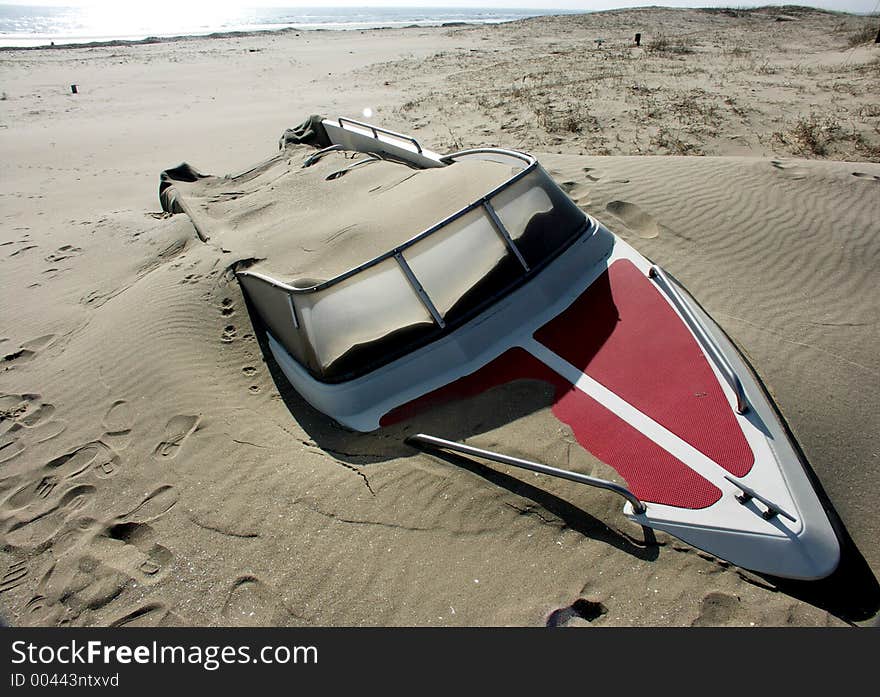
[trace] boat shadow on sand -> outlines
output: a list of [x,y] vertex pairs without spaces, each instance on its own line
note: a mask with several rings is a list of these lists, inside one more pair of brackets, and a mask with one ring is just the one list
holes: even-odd
[[[642,560],[653,561],[659,556],[659,546],[653,529],[630,523],[634,535],[615,529],[571,502],[553,493],[465,456],[438,452],[427,454],[405,443],[407,437],[419,432],[442,433],[444,437],[460,441],[480,434],[489,433],[549,408],[554,402],[554,388],[547,383],[535,380],[521,380],[499,385],[468,399],[447,402],[370,433],[359,433],[345,429],[307,403],[292,387],[272,355],[265,330],[245,295],[242,294],[270,375],[292,417],[320,448],[341,462],[360,467],[375,465],[390,461],[418,457],[445,461],[533,503],[559,519],[563,525],[586,537],[606,544]],[[565,426],[554,419],[554,426]]]
[[[496,386],[483,393],[441,405],[370,433],[357,433],[342,427],[307,403],[292,387],[272,355],[264,327],[245,296],[244,298],[267,368],[290,415],[319,447],[341,462],[361,467],[415,457],[429,457],[449,463],[533,503],[559,519],[562,524],[588,538],[611,546],[640,560],[653,562],[659,558],[659,550],[670,536],[660,533],[660,541],[652,528],[630,524],[633,532],[641,528],[641,534],[631,535],[595,517],[577,505],[547,490],[465,456],[446,452],[424,453],[404,443],[407,437],[419,432],[442,433],[445,438],[460,441],[500,429],[522,419],[548,411],[555,399],[554,388],[548,383],[536,380],[520,380]],[[841,559],[838,568],[830,577],[817,581],[800,581],[734,570],[746,581],[772,592],[779,592],[822,609],[849,623],[875,624],[880,610],[880,586],[870,567],[854,543],[813,475],[817,491],[829,510],[841,543]],[[609,334],[616,319],[610,292],[606,297],[610,305],[601,326],[593,329],[593,343],[596,349],[602,345],[602,336]]]

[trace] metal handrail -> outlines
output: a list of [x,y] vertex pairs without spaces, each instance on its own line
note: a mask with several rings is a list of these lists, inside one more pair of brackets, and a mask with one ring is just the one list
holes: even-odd
[[530,461],[475,447],[425,434],[417,434],[407,438],[405,442],[420,449],[433,448],[453,451],[482,458],[586,485],[611,491],[623,497],[632,505],[634,513],[638,515],[645,513],[647,509],[644,503],[628,489],[613,482],[566,470]]
[[380,133],[387,135],[412,144],[416,149],[417,153],[421,154],[423,151],[421,146],[415,138],[379,127],[345,117],[338,117],[337,121],[340,128],[345,129],[344,123],[348,123],[361,128],[369,130],[374,138],[379,140],[378,135]]
[[356,161],[341,169],[335,171],[328,175],[325,179],[329,181],[337,179],[343,176],[353,169],[366,164],[374,162],[381,161],[381,158],[376,155],[371,154],[363,159]]
[[301,167],[306,168],[311,166],[325,155],[331,152],[340,151],[345,148],[340,144],[335,144],[324,148],[314,153],[308,157],[306,159]]
[[485,154],[494,155],[500,155],[521,161],[528,167],[535,163],[537,160],[529,154],[513,150],[490,147],[482,147],[480,148],[474,148],[458,151],[441,157],[440,162],[447,164],[451,164],[458,159],[472,156]]
[[749,405],[742,382],[713,338],[708,333],[694,313],[688,301],[679,293],[663,270],[657,265],[653,265],[650,269],[648,274],[667,295],[676,307],[703,347],[715,363],[736,395],[736,412],[743,415],[748,411]]

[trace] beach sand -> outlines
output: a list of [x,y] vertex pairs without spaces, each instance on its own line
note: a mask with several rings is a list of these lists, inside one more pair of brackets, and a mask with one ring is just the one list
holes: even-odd
[[[0,52],[0,147],[3,154],[0,219],[0,612],[9,624],[40,625],[805,625],[872,624],[877,616],[880,520],[873,509],[878,476],[878,292],[874,274],[880,262],[880,110],[876,109],[880,48],[855,41],[873,19],[779,9],[763,12],[648,10],[529,20],[501,26],[335,32],[299,32],[87,48]],[[784,582],[743,571],[662,533],[649,535],[623,517],[618,499],[603,492],[499,466],[457,466],[403,446],[405,434],[438,426],[470,443],[618,479],[615,473],[582,449],[549,411],[550,393],[533,383],[512,384],[372,434],[350,434],[304,403],[260,348],[239,289],[214,247],[200,243],[187,216],[162,216],[157,198],[158,172],[184,160],[209,173],[239,172],[273,155],[281,132],[312,113],[359,117],[369,107],[374,123],[414,135],[437,152],[483,143],[531,150],[580,206],[679,278],[743,350],[775,400],[846,529],[846,568],[826,583]]]

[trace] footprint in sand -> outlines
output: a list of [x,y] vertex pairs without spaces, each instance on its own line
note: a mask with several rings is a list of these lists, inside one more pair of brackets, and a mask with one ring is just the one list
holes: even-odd
[[32,404],[40,399],[41,395],[36,393],[30,393],[28,394],[4,394],[0,395],[0,425],[8,421],[11,424],[21,417],[27,414],[32,407]]
[[222,611],[222,616],[227,624],[234,626],[264,626],[272,624],[278,609],[276,594],[269,586],[255,576],[245,575],[236,579],[233,583]]
[[221,336],[221,341],[225,343],[231,343],[236,338],[237,331],[234,325],[227,325],[224,330]]
[[41,402],[37,408],[29,411],[17,419],[17,425],[32,428],[42,422],[48,421],[55,412],[54,404]]
[[63,245],[54,252],[45,257],[45,260],[51,263],[56,263],[79,255],[82,253],[82,249],[71,245]]
[[6,572],[0,579],[0,593],[10,591],[24,583],[28,574],[28,569],[24,560],[11,563]]
[[3,356],[2,361],[5,370],[31,361],[45,348],[51,344],[56,336],[49,334],[29,341],[22,344],[18,350],[9,353]]
[[47,402],[40,402],[40,405],[35,409],[30,409],[27,413],[16,419],[14,426],[20,426],[26,428],[33,428],[52,419],[52,416],[55,412],[55,405]]
[[21,348],[16,351],[4,355],[2,359],[2,363],[5,370],[9,370],[17,365],[21,365],[30,361],[36,356],[36,352],[23,348]]
[[68,479],[88,470],[101,477],[105,477],[115,473],[119,459],[114,450],[99,440],[85,444],[70,452],[48,463],[45,469],[60,478]]
[[804,169],[780,160],[773,160],[771,163],[772,167],[778,171],[784,178],[794,180],[801,180],[807,178],[807,171]]
[[0,395],[0,437],[0,464],[14,458],[24,451],[25,445],[20,436],[19,432],[22,428],[21,419],[30,412],[32,402],[39,398],[39,395]]
[[587,623],[591,623],[600,618],[608,612],[607,607],[600,602],[579,598],[570,606],[558,609],[552,612],[548,617],[546,622],[546,626],[551,627],[561,627],[579,623],[578,621],[582,621]]
[[[166,576],[174,559],[171,551],[156,542],[156,533],[147,523],[167,513],[177,502],[177,492],[169,485],[164,485],[147,495],[131,511],[102,522],[89,517],[70,520],[53,542],[52,553],[56,561],[40,580],[36,593],[26,608],[33,624],[63,624],[74,620],[84,611],[104,607],[114,600],[134,581],[139,585],[149,585]],[[137,610],[116,621],[121,624],[136,623],[138,617],[151,611],[147,605],[145,613]]]
[[229,316],[233,315],[235,310],[234,308],[232,299],[228,298],[224,298],[221,302],[220,308],[220,313],[224,316]]
[[74,548],[85,538],[90,535],[94,535],[101,526],[100,521],[88,515],[77,517],[72,517],[67,520],[64,525],[53,538],[52,543],[51,550],[54,557],[59,558]]
[[11,406],[4,408],[0,407],[0,434],[5,434],[0,437],[0,462],[7,460],[24,451],[28,446],[46,442],[60,435],[66,428],[66,422],[51,418],[55,411],[54,405],[42,402],[35,410],[32,405],[39,399],[39,395],[3,395],[3,403]]
[[104,416],[103,425],[106,430],[102,438],[120,450],[124,450],[130,442],[130,434],[134,424],[135,415],[133,407],[125,400],[115,400]]
[[610,202],[606,206],[606,211],[614,215],[618,218],[629,228],[638,234],[638,236],[644,239],[650,239],[658,237],[660,233],[660,228],[655,219],[650,215],[642,210],[635,204],[624,201],[619,201],[615,200]]
[[148,523],[166,514],[177,502],[177,491],[170,485],[163,485],[148,495],[131,511],[115,518],[105,524],[91,541],[90,553],[107,565],[125,573],[142,583],[151,583],[164,576],[170,567],[173,557],[171,551],[156,542],[156,532]]
[[127,513],[117,517],[115,522],[132,523],[144,523],[153,521],[167,513],[177,503],[178,497],[177,492],[172,485],[162,485],[149,494],[133,509]]
[[67,608],[58,604],[53,603],[47,599],[44,595],[38,594],[31,598],[25,606],[23,615],[27,618],[26,625],[50,626],[60,627],[68,625],[70,621]]
[[24,252],[37,248],[37,245],[27,245],[20,248],[8,255],[10,257],[14,257]]
[[68,624],[88,610],[97,610],[106,606],[119,596],[129,585],[132,579],[125,573],[105,564],[98,558],[87,551],[81,555],[71,554],[59,560],[45,576],[41,582],[39,592],[44,620],[40,624]]
[[242,368],[242,373],[247,377],[253,377],[257,373],[257,369],[253,366],[246,366]]
[[579,205],[584,206],[589,205],[588,197],[589,193],[588,188],[584,184],[572,181],[565,181],[560,186],[572,200]]
[[182,618],[162,603],[147,603],[111,622],[109,627],[177,627],[186,625]]
[[93,500],[96,489],[89,485],[79,485],[68,490],[46,511],[33,518],[25,519],[14,517],[7,522],[4,537],[5,543],[16,548],[29,549],[38,548],[50,542],[55,535],[60,531],[69,517],[82,512],[90,506]]
[[177,456],[185,441],[192,433],[198,429],[200,418],[194,415],[177,415],[168,422],[165,429],[165,436],[163,441],[161,441],[154,451],[154,456],[159,459],[172,459]]
[[709,592],[702,600],[699,614],[690,626],[717,626],[730,624],[741,605],[739,598],[722,592]]
[[0,463],[3,463],[17,456],[25,450],[24,446],[19,439],[10,434],[5,434],[0,440]]
[[108,565],[125,572],[142,583],[151,583],[163,577],[168,570],[173,559],[173,554],[165,547],[155,542],[156,532],[148,525],[143,523],[121,522],[108,527],[93,541],[91,551]]
[[121,461],[118,455],[114,449],[102,441],[96,441],[91,445],[96,445],[98,449],[92,468],[97,477],[101,479],[105,479],[114,476],[118,471]]
[[51,345],[55,338],[55,334],[47,334],[28,341],[23,344],[23,348],[39,353]]
[[867,173],[861,172],[853,172],[852,175],[858,178],[866,180],[880,182],[880,175],[872,175]]
[[30,445],[46,442],[57,437],[66,430],[66,422],[56,419],[41,422],[32,426],[22,426],[19,424],[13,425],[9,430],[10,433],[17,433],[27,441]]
[[1,510],[20,511],[19,515],[26,514],[32,517],[42,515],[41,511],[45,512],[46,503],[58,487],[68,481],[81,475],[90,470],[100,478],[105,478],[115,473],[118,467],[118,457],[112,449],[99,440],[82,446],[50,461],[35,472],[30,480],[4,501]]

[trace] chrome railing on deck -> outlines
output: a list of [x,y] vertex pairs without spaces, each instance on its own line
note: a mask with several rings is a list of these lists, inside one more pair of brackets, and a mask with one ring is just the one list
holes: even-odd
[[608,490],[626,499],[631,505],[636,515],[645,513],[647,509],[645,505],[635,494],[625,487],[613,482],[519,458],[475,447],[425,434],[416,434],[406,439],[406,443],[423,450],[447,450],[477,457],[567,480],[597,488]]
[[655,265],[650,268],[649,275],[666,294],[674,305],[707,353],[712,359],[736,395],[736,410],[740,415],[748,411],[748,403],[744,388],[740,379],[713,338],[709,335],[686,299],[680,294],[664,271],[659,266]]

